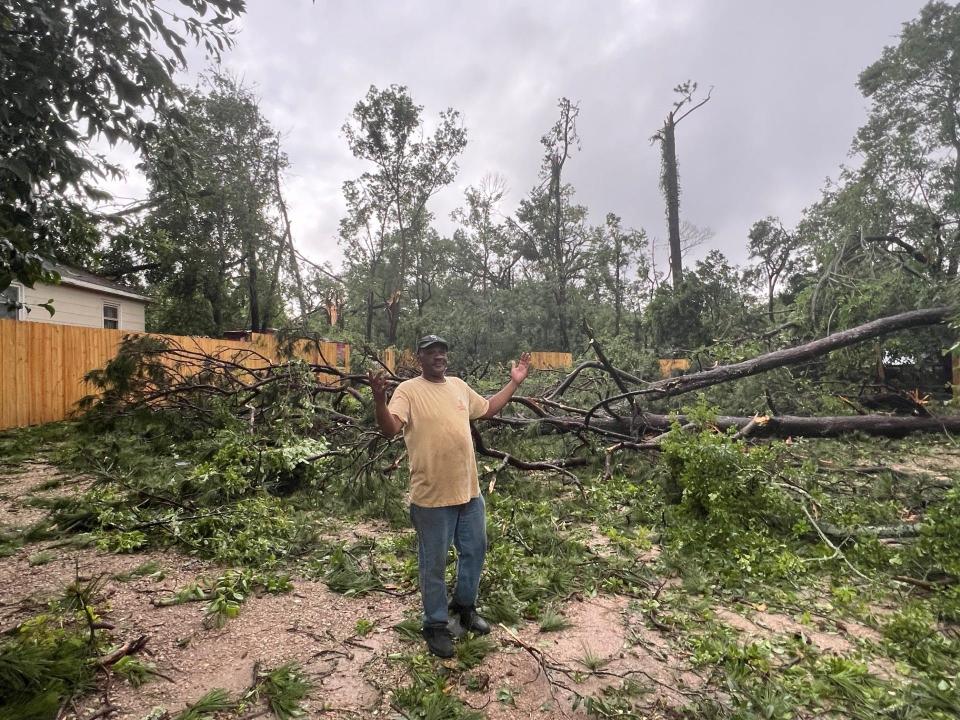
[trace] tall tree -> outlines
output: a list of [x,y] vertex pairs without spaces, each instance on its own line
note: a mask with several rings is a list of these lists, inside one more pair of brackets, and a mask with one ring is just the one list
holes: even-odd
[[749,254],[757,262],[748,272],[748,277],[761,285],[766,292],[768,316],[771,322],[774,320],[774,300],[777,287],[801,266],[801,260],[798,256],[799,236],[786,230],[778,218],[768,217],[754,223],[749,233]]
[[614,213],[608,213],[604,225],[600,230],[600,239],[596,250],[597,272],[597,284],[605,290],[604,297],[613,304],[614,319],[613,332],[615,336],[620,335],[624,310],[630,298],[640,295],[639,281],[635,278],[648,275],[649,271],[646,261],[645,251],[647,246],[647,239],[644,230],[624,229],[622,225],[622,219]]
[[649,331],[649,341],[662,352],[671,353],[681,352],[689,353],[722,340],[728,340],[755,328],[749,312],[750,298],[739,272],[719,250],[713,250],[690,271],[680,287],[669,290],[662,286],[655,292],[651,301],[644,310],[644,319]]
[[576,123],[580,107],[565,97],[558,101],[559,119],[540,140],[545,150],[540,172],[541,183],[531,191],[529,198],[522,200],[517,215],[524,232],[523,242],[525,255],[542,275],[553,300],[553,313],[561,350],[570,351],[572,345],[570,335],[570,313],[572,296],[576,281],[582,280],[593,258],[591,251],[591,235],[585,224],[587,208],[573,203],[574,191],[572,185],[564,182],[563,173],[567,162],[579,145]]
[[877,189],[888,209],[885,225],[863,228],[864,237],[901,256],[923,274],[933,277],[955,278],[960,268],[960,6],[935,1],[922,8],[919,19],[905,24],[898,45],[885,48],[880,59],[864,70],[859,77],[858,87],[871,102],[869,121],[857,134],[853,149],[865,159],[859,177]]
[[373,339],[376,308],[386,308],[392,287],[397,283],[387,277],[387,271],[393,267],[388,258],[392,248],[390,233],[390,205],[372,194],[372,189],[356,181],[347,181],[342,185],[348,213],[340,222],[340,245],[344,249],[347,284],[354,294],[364,298],[364,337],[369,343]]
[[[90,150],[89,142],[102,135],[112,144],[123,140],[139,150],[156,134],[155,118],[171,120],[177,117],[178,90],[171,75],[185,64],[183,50],[190,37],[215,55],[231,40],[227,24],[244,12],[244,0],[184,0],[165,2],[150,0],[9,0],[0,5],[0,228],[0,292],[16,279],[29,286],[42,276],[41,258],[69,248],[72,239],[64,227],[73,218],[86,215],[84,198],[103,199],[105,194],[96,186],[97,177],[121,172]],[[177,14],[169,13],[169,6],[183,6]]]
[[[960,6],[933,1],[922,9],[918,18],[905,24],[897,43],[884,49],[879,59],[860,73],[858,86],[869,102],[869,116],[854,138],[852,152],[859,161],[856,167],[844,168],[837,183],[828,185],[820,202],[807,209],[798,229],[811,247],[817,277],[800,295],[811,331],[820,333],[912,307],[950,302],[960,267],[960,51]],[[954,342],[945,328],[934,328],[907,337],[885,338],[870,350],[847,354],[843,371],[858,377],[871,366],[881,373],[885,356],[913,357],[918,368],[939,369],[946,378],[948,361],[940,351]]]
[[698,102],[693,101],[698,87],[697,83],[688,80],[674,88],[674,92],[680,96],[674,103],[664,122],[663,126],[651,139],[661,144],[661,189],[665,197],[670,253],[670,268],[673,284],[676,289],[683,281],[681,237],[679,211],[680,186],[676,144],[676,127],[681,121],[710,100],[712,89],[707,93],[706,97]]
[[465,207],[458,208],[452,214],[452,219],[459,224],[453,239],[456,247],[455,262],[458,271],[469,280],[472,289],[485,298],[497,289],[509,289],[512,285],[514,270],[521,257],[513,246],[513,235],[507,223],[497,221],[496,214],[506,192],[506,184],[501,176],[487,175],[477,187],[468,187],[465,192]]
[[[423,107],[415,104],[406,87],[393,84],[384,90],[371,86],[365,98],[357,103],[343,130],[353,155],[370,163],[374,166],[345,188],[345,193],[363,200],[353,208],[365,216],[384,219],[383,238],[390,238],[397,244],[396,272],[390,274],[384,304],[387,320],[386,342],[393,345],[396,341],[404,295],[408,292],[412,262],[417,255],[417,245],[422,242],[429,224],[428,202],[433,195],[453,180],[457,170],[456,159],[466,146],[466,132],[462,125],[459,113],[451,109],[442,111],[432,136],[426,139],[422,117]],[[364,241],[349,235],[343,239],[348,248]],[[349,228],[366,226],[359,222],[349,224]]]
[[279,148],[279,139],[259,110],[257,98],[234,79],[215,73],[208,93],[190,93],[184,106],[184,119],[190,134],[181,133],[178,126],[163,127],[156,140],[148,146],[143,167],[151,186],[151,224],[174,242],[155,248],[159,268],[149,275],[157,282],[158,306],[157,329],[183,333],[187,324],[193,332],[220,334],[229,324],[263,332],[283,311],[289,288],[297,274],[288,231],[282,220],[284,207],[277,191],[287,160]]

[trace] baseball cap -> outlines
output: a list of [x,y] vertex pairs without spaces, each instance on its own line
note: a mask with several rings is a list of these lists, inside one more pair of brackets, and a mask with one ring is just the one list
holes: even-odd
[[449,343],[443,338],[437,335],[429,334],[420,338],[417,344],[417,351],[422,350],[434,344],[440,344],[449,349]]

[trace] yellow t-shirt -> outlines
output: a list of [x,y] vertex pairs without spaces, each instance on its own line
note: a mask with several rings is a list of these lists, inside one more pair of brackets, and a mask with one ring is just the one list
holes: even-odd
[[475,454],[469,421],[482,416],[487,412],[490,403],[457,377],[446,377],[442,383],[435,383],[419,377],[399,383],[388,405],[389,411],[403,422],[403,434],[408,453],[411,479],[410,502],[425,507],[442,507],[466,503],[480,494]]

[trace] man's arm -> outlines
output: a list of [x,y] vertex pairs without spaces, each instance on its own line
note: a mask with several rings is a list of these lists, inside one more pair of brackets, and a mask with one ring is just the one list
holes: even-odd
[[368,373],[368,380],[373,394],[376,420],[381,433],[389,438],[395,436],[402,428],[402,423],[399,418],[390,412],[386,403],[386,379],[383,374]]
[[525,352],[521,354],[519,363],[515,363],[511,361],[510,381],[499,391],[488,399],[489,406],[487,412],[482,416],[485,418],[491,418],[498,414],[509,401],[525,379],[529,371],[530,353]]

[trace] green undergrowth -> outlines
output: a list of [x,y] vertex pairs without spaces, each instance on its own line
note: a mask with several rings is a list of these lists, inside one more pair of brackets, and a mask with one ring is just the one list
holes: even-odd
[[[456,692],[458,682],[470,679],[464,673],[474,664],[465,664],[458,659],[458,667],[451,668],[428,654],[420,652],[411,654],[399,653],[391,656],[391,663],[404,665],[408,681],[391,691],[390,706],[404,717],[414,720],[482,720],[483,714],[467,706]],[[492,648],[486,644],[473,643],[469,653],[458,652],[458,658],[461,653],[478,657],[476,663]]]
[[59,422],[0,431],[0,473],[5,473],[21,471],[23,462],[35,462],[51,458],[55,455],[56,448],[71,439],[75,432],[75,423]]
[[[671,430],[656,453],[615,453],[608,464],[596,438],[543,434],[540,428],[484,430],[490,444],[523,459],[592,455],[599,459],[571,475],[544,471],[520,473],[492,459],[480,458],[481,484],[487,501],[489,550],[481,587],[481,613],[508,626],[535,622],[543,633],[562,632],[568,623],[563,608],[571,598],[607,594],[628,595],[636,606],[635,625],[664,634],[672,652],[710,681],[687,698],[689,716],[726,718],[845,717],[952,717],[958,708],[956,624],[960,618],[960,500],[957,465],[937,473],[898,466],[905,456],[935,463],[938,451],[958,452],[950,442],[872,440],[756,442],[715,431],[712,410],[701,405],[688,410],[693,426]],[[169,415],[136,413],[53,435],[39,451],[65,468],[91,475],[94,483],[78,495],[35,500],[52,512],[48,521],[32,528],[0,529],[0,554],[52,535],[89,539],[107,553],[168,547],[228,566],[217,577],[186,587],[164,602],[203,601],[213,626],[235,616],[251,593],[285,591],[286,575],[322,580],[335,592],[353,596],[388,593],[405,597],[416,608],[416,540],[405,519],[406,472],[396,463],[403,446],[368,433],[325,434],[303,412],[325,412],[318,402],[250,424],[240,416],[214,414],[210,422],[182,424]],[[474,640],[460,645],[456,673],[416,654],[396,658],[408,671],[408,680],[390,700],[397,711],[411,718],[475,718],[456,690],[493,649]],[[874,629],[874,640],[859,639],[845,655],[826,654],[793,632],[749,639],[717,620],[715,607],[745,605],[787,615],[805,628],[825,627],[839,633],[846,622]],[[644,684],[623,681],[577,701],[593,717],[642,717],[656,697]],[[337,410],[354,413],[368,428],[370,408],[357,404]],[[419,641],[416,619],[397,629]],[[910,526],[905,534],[885,538],[882,529]],[[374,531],[349,532],[370,519]],[[454,581],[455,553],[451,551],[448,582]],[[143,669],[132,666],[131,683]]]
[[[718,717],[795,717],[805,714],[858,718],[888,717],[939,720],[956,717],[960,707],[960,693],[955,672],[960,654],[960,643],[947,640],[936,631],[931,617],[921,624],[906,621],[920,635],[872,651],[868,643],[842,654],[820,651],[799,633],[784,634],[762,639],[745,639],[715,625],[690,636],[687,642],[695,666],[708,669],[723,678],[721,686],[730,698],[718,712]],[[896,634],[904,623],[901,612],[881,626],[884,636]],[[913,648],[921,648],[922,658],[903,656]],[[714,703],[703,702],[696,706],[701,713]]]

